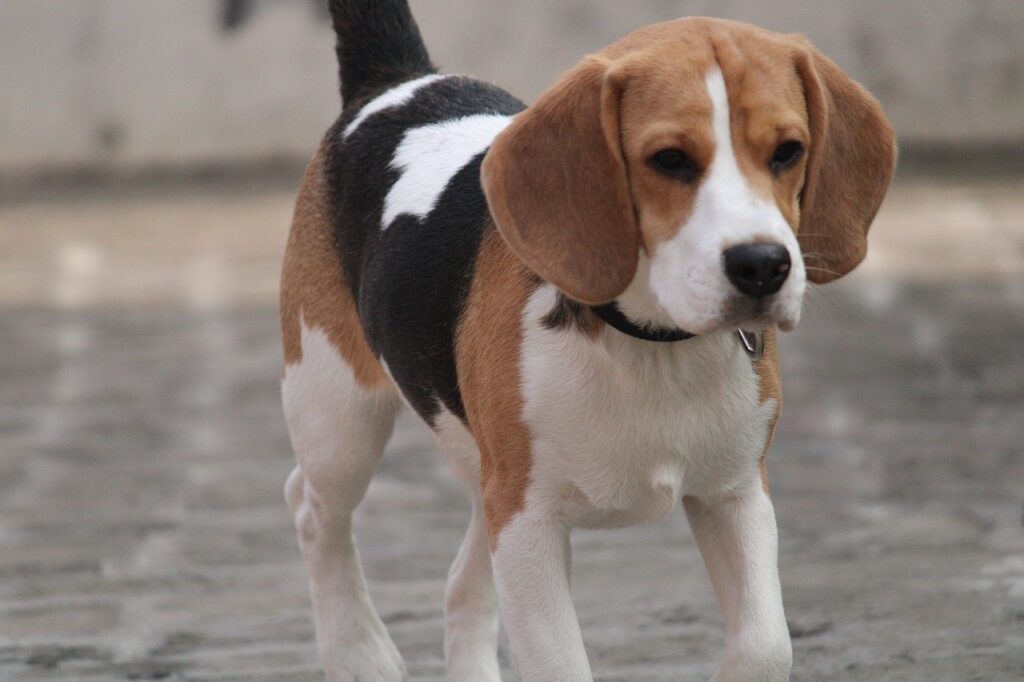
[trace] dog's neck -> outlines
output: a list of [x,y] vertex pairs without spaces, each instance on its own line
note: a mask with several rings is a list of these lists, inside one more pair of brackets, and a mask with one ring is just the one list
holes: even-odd
[[657,326],[642,326],[635,323],[623,314],[623,313],[615,301],[591,308],[597,316],[607,324],[622,333],[638,339],[654,342],[674,342],[694,338],[694,334],[678,328]]

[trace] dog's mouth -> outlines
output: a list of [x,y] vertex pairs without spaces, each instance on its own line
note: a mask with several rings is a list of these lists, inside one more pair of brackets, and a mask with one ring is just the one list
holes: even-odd
[[722,326],[727,329],[742,329],[754,331],[758,331],[776,327],[783,331],[791,331],[798,325],[800,316],[800,306],[790,304],[779,296],[774,296],[757,299],[741,296],[730,299],[723,317],[725,321]]
[[677,321],[678,326],[698,335],[705,335],[717,332],[731,332],[739,330],[754,331],[762,331],[776,327],[783,331],[792,331],[798,325],[800,318],[800,305],[776,296],[757,299],[744,296],[736,296],[725,302],[719,315],[713,320],[700,324],[685,325],[681,320]]

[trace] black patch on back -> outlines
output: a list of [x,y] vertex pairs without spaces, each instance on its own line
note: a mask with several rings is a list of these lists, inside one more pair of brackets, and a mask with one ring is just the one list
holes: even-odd
[[349,108],[330,131],[324,167],[333,206],[335,243],[371,349],[384,361],[408,402],[431,425],[442,405],[465,422],[465,411],[458,385],[454,345],[484,230],[490,227],[490,218],[479,177],[482,152],[451,178],[431,213],[421,220],[409,214],[400,215],[382,232],[380,224],[385,198],[401,173],[389,167],[395,150],[409,129],[478,114],[514,115],[525,105],[495,86],[465,78],[451,77],[423,86],[408,103],[377,113],[362,122],[346,141],[342,137],[345,126],[358,112]]
[[465,412],[458,387],[454,350],[455,333],[467,296],[486,220],[486,206],[481,193],[466,191],[471,185],[478,184],[483,153],[455,175],[439,200],[435,210],[421,221],[410,215],[402,215],[382,234],[364,271],[364,285],[359,301],[367,334],[374,342],[375,351],[383,356],[410,403],[422,414],[434,415],[438,410],[437,400],[465,422]]

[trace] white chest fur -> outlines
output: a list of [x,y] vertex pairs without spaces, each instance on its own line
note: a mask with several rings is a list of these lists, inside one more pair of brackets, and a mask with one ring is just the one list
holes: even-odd
[[545,328],[540,321],[555,303],[555,290],[547,285],[534,293],[524,312],[523,381],[526,420],[533,438],[533,460],[526,506],[554,510],[574,525],[603,528],[655,519],[669,512],[682,495],[714,496],[758,476],[758,465],[775,407],[774,402],[758,403],[758,376],[734,333],[721,333],[670,344],[641,341],[606,328],[597,339]]

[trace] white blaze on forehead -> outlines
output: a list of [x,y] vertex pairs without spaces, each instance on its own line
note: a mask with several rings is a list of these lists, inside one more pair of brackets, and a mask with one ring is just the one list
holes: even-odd
[[[706,75],[705,81],[712,108],[711,124],[715,146],[713,160],[699,189],[691,216],[681,232],[688,232],[700,239],[701,252],[709,256],[712,248],[719,251],[724,247],[759,239],[786,244],[786,235],[792,237],[792,233],[774,202],[755,194],[746,177],[739,168],[733,143],[730,121],[730,110],[726,82],[720,69],[715,68]],[[721,270],[715,262],[716,270]]]
[[728,96],[725,80],[721,70],[714,68],[706,78],[706,85],[712,104],[712,126],[716,147],[715,157],[711,170],[712,176],[722,181],[727,179],[736,181],[737,186],[745,186],[745,180],[740,173],[736,160],[732,142]]
[[400,214],[410,214],[422,219],[430,213],[451,179],[476,156],[486,150],[495,138],[511,121],[510,116],[481,114],[445,121],[408,130],[396,150],[390,166],[402,173],[387,195],[382,216],[382,229],[386,229]]
[[802,295],[804,273],[799,245],[792,229],[774,200],[756,194],[739,167],[733,143],[727,86],[721,70],[715,67],[706,77],[706,84],[713,108],[712,122],[716,151],[710,171],[698,198],[696,209],[706,212],[704,218],[712,222],[719,233],[721,245],[726,247],[745,242],[762,240],[781,244],[787,248],[795,267],[787,283],[798,285],[787,289],[792,292],[795,288]]
[[429,75],[403,83],[385,92],[365,105],[344,130],[343,137],[347,138],[369,117],[384,110],[402,105],[409,101],[419,89],[445,77],[438,75]]

